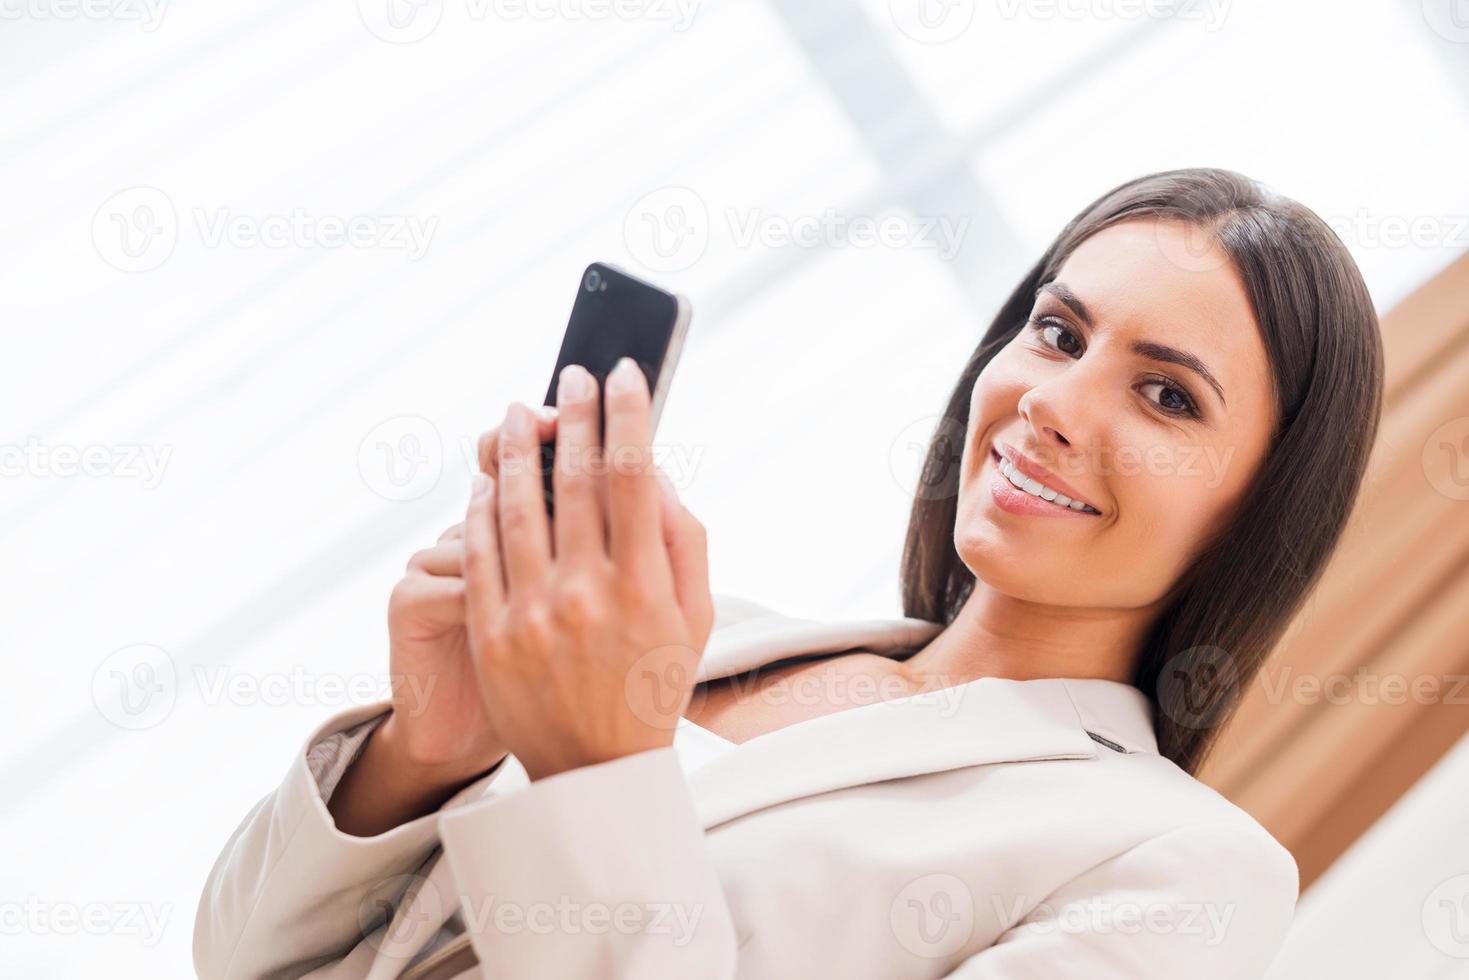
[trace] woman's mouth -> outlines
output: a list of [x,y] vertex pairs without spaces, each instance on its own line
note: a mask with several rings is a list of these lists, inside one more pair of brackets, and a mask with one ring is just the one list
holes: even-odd
[[991,485],[991,496],[1002,509],[1013,513],[1060,517],[1065,516],[1087,517],[1100,516],[1100,511],[1083,501],[1069,497],[1033,477],[1027,476],[995,448],[991,446],[990,455],[995,467],[995,472]]

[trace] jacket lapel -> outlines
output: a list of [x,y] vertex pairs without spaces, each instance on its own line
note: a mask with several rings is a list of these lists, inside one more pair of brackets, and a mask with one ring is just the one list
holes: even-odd
[[[981,677],[966,684],[886,701],[875,701],[790,725],[737,745],[691,772],[687,779],[705,830],[756,810],[811,795],[872,782],[992,763],[1095,757],[1100,745],[1088,735],[1065,679],[1020,681]],[[913,619],[830,622],[795,618],[743,606],[717,623],[698,671],[699,681],[725,677],[778,660],[857,649],[889,656],[904,655],[940,632],[939,624]],[[1116,682],[1100,681],[1094,683],[1124,688]],[[717,619],[726,609],[717,606]]]

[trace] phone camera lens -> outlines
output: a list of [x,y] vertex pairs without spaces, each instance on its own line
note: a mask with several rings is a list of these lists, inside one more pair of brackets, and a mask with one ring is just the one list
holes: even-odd
[[601,274],[599,270],[593,269],[587,273],[585,280],[585,287],[588,292],[595,292],[604,287]]

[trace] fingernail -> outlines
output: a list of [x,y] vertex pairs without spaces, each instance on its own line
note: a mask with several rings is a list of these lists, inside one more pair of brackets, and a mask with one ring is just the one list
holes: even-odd
[[549,422],[556,419],[558,415],[557,407],[552,405],[543,405],[536,408],[536,415],[543,421]]
[[490,484],[490,478],[484,472],[477,472],[474,476],[472,483],[472,498],[477,498],[481,497],[488,491]]
[[580,365],[572,364],[566,366],[561,372],[558,386],[557,399],[558,404],[584,401],[593,396],[595,388],[595,381],[587,370]]
[[676,499],[677,495],[676,491],[670,479],[663,470],[655,468],[655,474],[660,484],[666,493],[671,497]]
[[607,381],[608,392],[621,392],[634,390],[641,375],[641,371],[636,363],[632,358],[624,356],[620,358],[609,375]]

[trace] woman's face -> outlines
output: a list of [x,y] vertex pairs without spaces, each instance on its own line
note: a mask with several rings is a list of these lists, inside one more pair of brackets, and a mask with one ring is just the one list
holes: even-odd
[[[1035,298],[1030,321],[981,373],[973,389],[962,460],[955,538],[958,554],[980,580],[1014,598],[1057,605],[1112,608],[1150,607],[1165,596],[1207,537],[1227,520],[1264,457],[1275,422],[1271,369],[1244,286],[1222,249],[1202,254],[1201,231],[1178,222],[1137,219],[1109,227],[1083,242]],[[1015,474],[1037,497],[1002,474],[1001,458],[1018,462],[1031,475]],[[1060,505],[1068,496],[1085,502],[1087,511]]]

